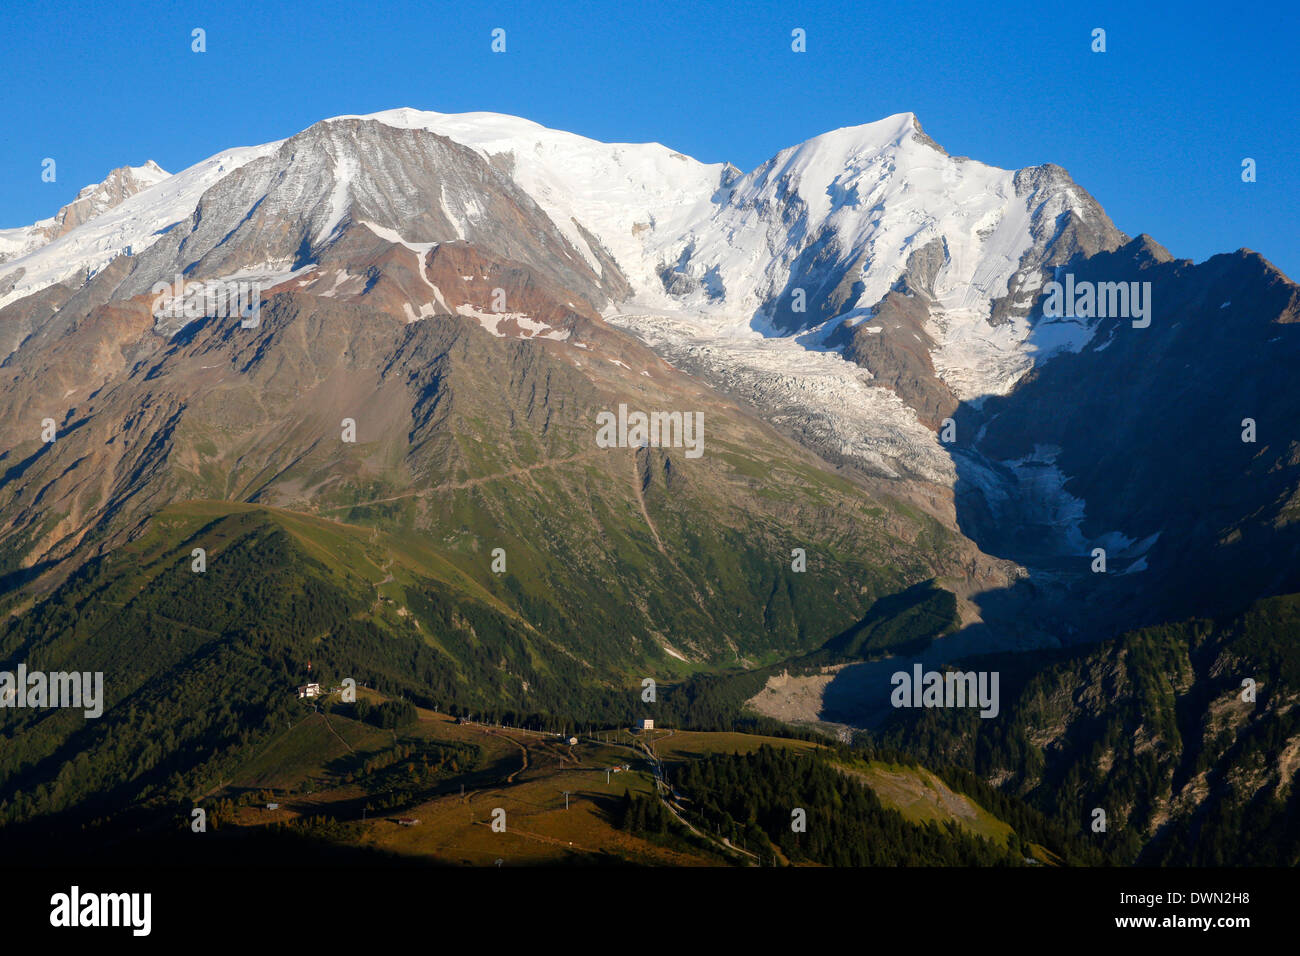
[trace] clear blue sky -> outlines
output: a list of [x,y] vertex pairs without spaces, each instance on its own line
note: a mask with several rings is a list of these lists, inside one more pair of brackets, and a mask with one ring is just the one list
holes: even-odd
[[[515,114],[605,141],[658,141],[705,161],[727,160],[748,171],[779,149],[825,131],[911,109],[948,152],[1011,168],[1051,161],[1066,167],[1128,234],[1149,233],[1176,255],[1197,259],[1249,246],[1300,280],[1299,13],[1290,1],[1161,3],[879,2],[542,2],[246,2],[5,0],[0,6],[0,54],[5,92],[0,157],[0,226],[18,226],[47,216],[113,167],[154,159],[173,173],[224,148],[280,139],[328,116],[405,106],[449,112],[485,110]],[[507,53],[489,51],[493,27],[507,29]],[[1107,53],[1090,52],[1092,28],[1107,29]],[[58,182],[41,183],[42,158],[57,159]],[[206,29],[207,53],[191,53],[190,30]],[[1257,160],[1258,182],[1241,183],[1242,158]],[[808,53],[791,52],[790,31],[806,29]]]

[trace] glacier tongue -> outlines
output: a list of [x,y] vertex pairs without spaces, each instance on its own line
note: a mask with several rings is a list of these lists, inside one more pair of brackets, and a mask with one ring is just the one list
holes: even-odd
[[764,417],[831,460],[849,460],[871,472],[891,478],[915,477],[951,487],[957,477],[951,458],[917,416],[893,391],[872,385],[870,373],[832,352],[808,348],[792,337],[765,337],[738,321],[703,329],[696,314],[633,302],[611,307],[603,314],[608,322],[635,334],[674,365],[699,376],[761,410]]

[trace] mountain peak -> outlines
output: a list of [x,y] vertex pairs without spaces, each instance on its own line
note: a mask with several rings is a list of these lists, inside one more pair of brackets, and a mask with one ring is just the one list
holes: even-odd
[[[99,196],[110,199],[124,193],[129,195],[162,181],[171,175],[150,159],[140,166],[124,166],[113,169],[101,182],[85,186],[78,192],[78,199],[94,196]],[[71,206],[65,206],[60,212],[66,211]]]
[[868,123],[838,128],[815,136],[782,152],[793,152],[817,150],[850,155],[868,151],[872,152],[900,146],[914,134],[922,130],[913,112],[902,112]]
[[170,175],[151,159],[141,166],[124,166],[113,169],[102,181],[84,186],[73,201],[59,209],[53,217],[16,229],[0,230],[0,262],[23,257],[95,218],[117,207],[131,197],[167,179]]

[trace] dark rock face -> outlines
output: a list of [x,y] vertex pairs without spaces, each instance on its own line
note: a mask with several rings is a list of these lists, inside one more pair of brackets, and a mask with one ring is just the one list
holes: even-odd
[[934,429],[958,407],[958,401],[946,384],[936,375],[930,354],[935,344],[925,330],[930,308],[929,299],[923,295],[910,295],[891,290],[877,307],[871,320],[850,329],[842,327],[843,354],[850,360],[870,371],[876,383],[892,390],[916,411],[922,423]]
[[[1136,329],[1130,317],[1095,318],[1095,336],[1079,353],[1065,353],[1041,365],[1008,395],[964,406],[956,414],[959,435],[971,437],[957,447],[959,519],[965,532],[994,554],[1032,560],[1012,534],[1018,516],[1027,522],[1034,505],[1031,494],[995,519],[980,466],[1030,457],[1038,446],[1060,449],[1053,462],[1068,479],[1064,491],[1086,503],[1083,534],[1095,539],[1114,529],[1139,542],[1158,534],[1140,569],[1131,574],[1083,575],[1089,587],[1112,589],[1116,603],[1107,610],[1153,620],[1163,616],[1237,611],[1257,595],[1300,589],[1300,402],[1292,375],[1300,356],[1300,289],[1261,257],[1247,250],[1216,256],[1199,265],[1175,259],[1144,235],[1116,250],[1075,256],[1061,267],[1079,283],[1150,283],[1151,325]],[[1255,422],[1256,441],[1243,441],[1247,418]],[[1075,564],[1086,572],[1086,553]]]
[[871,311],[871,318],[856,325],[845,322],[835,331],[828,344],[840,346],[845,358],[869,370],[877,383],[892,390],[917,413],[919,421],[935,430],[958,406],[957,398],[936,373],[931,356],[936,344],[925,329],[931,314],[935,277],[948,259],[944,240],[937,237],[909,255],[905,271],[893,288]]

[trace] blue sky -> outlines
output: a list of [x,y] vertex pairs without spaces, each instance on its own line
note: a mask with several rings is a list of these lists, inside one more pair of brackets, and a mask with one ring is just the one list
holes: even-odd
[[[0,53],[6,93],[0,159],[0,228],[43,219],[114,167],[153,159],[173,173],[226,147],[283,139],[323,117],[406,106],[450,112],[485,110],[509,113],[606,141],[658,141],[707,162],[727,160],[748,171],[781,148],[826,131],[910,110],[948,151],[1010,169],[1050,161],[1066,167],[1128,234],[1149,233],[1176,255],[1196,259],[1245,246],[1254,249],[1300,280],[1300,137],[1296,7],[1289,3],[1178,3],[774,2],[458,2],[298,3],[9,0],[0,6]],[[207,53],[191,53],[190,30],[206,29]],[[507,53],[490,52],[490,31],[505,28]],[[791,52],[790,32],[806,29],[808,53]],[[1241,182],[1242,158],[1256,159],[1258,182]],[[1107,52],[1091,53],[1091,30],[1107,30]],[[40,181],[45,156],[58,161],[56,183]]]

